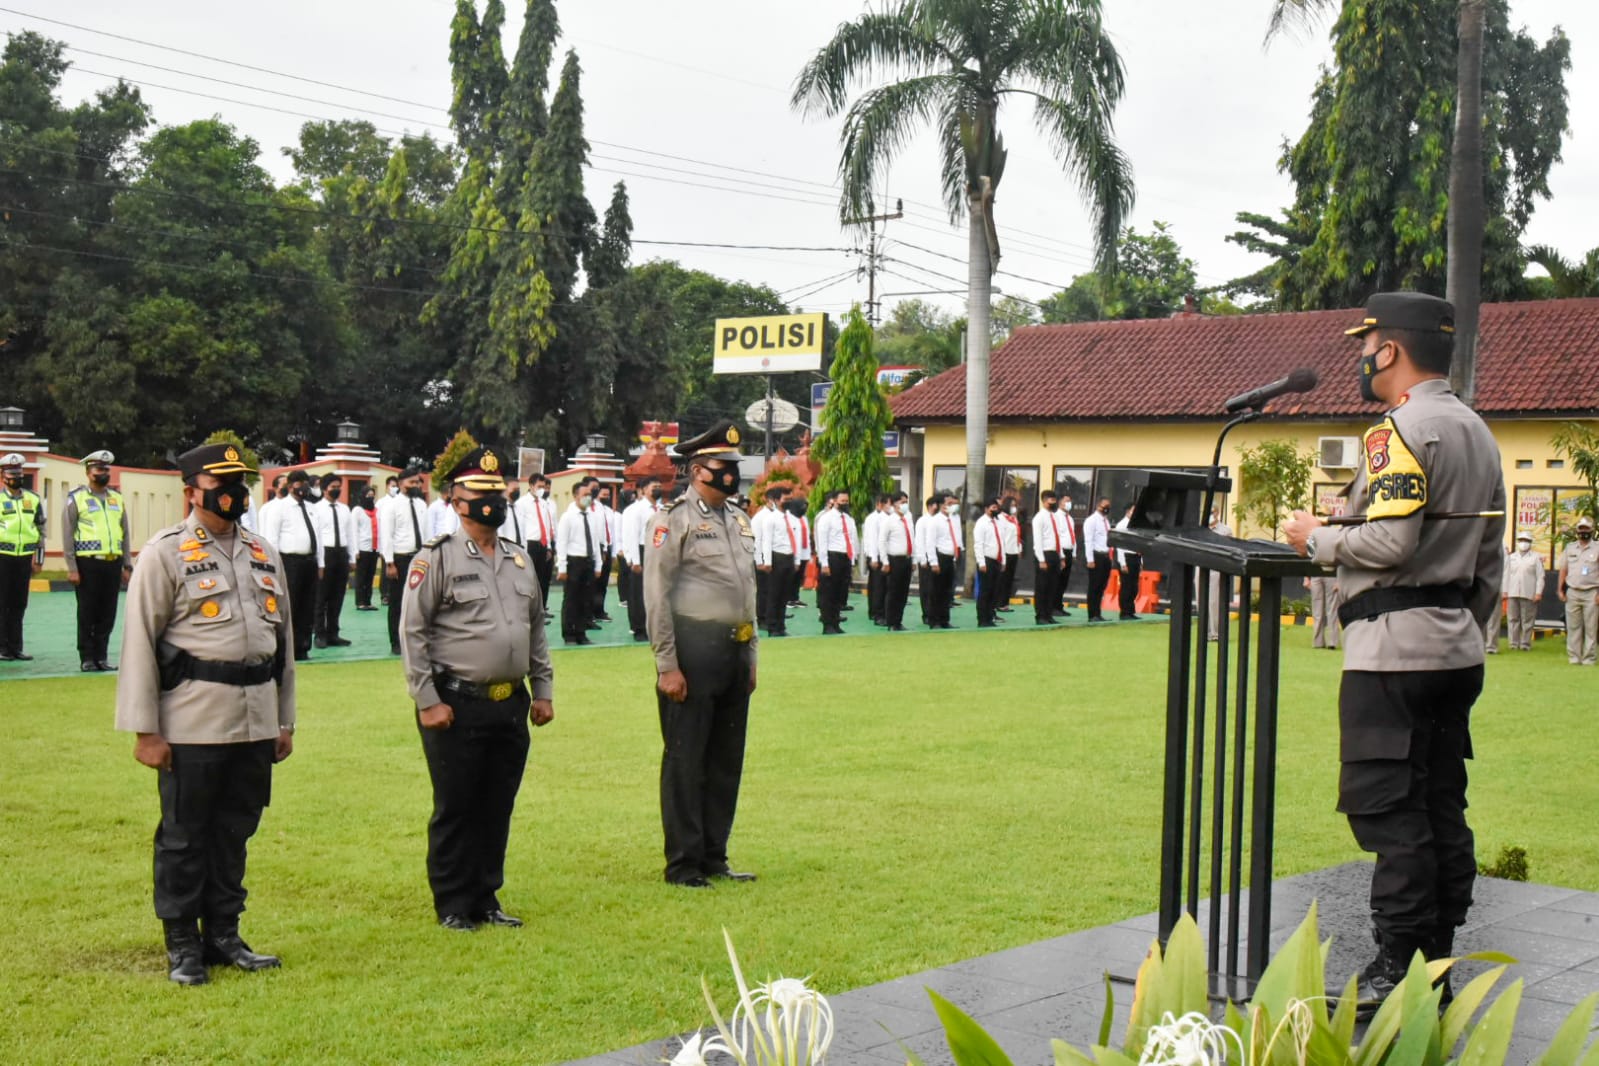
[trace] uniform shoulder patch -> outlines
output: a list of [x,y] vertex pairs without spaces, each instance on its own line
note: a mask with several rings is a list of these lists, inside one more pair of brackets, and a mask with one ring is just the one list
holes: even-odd
[[680,505],[682,503],[683,497],[679,497],[673,499],[665,504],[661,509],[662,513],[669,512]]
[[435,548],[449,540],[453,534],[450,533],[443,533],[430,539],[424,543],[423,547],[428,548]]
[[408,571],[407,588],[411,590],[417,589],[425,578],[430,566],[428,560],[421,558],[414,558]]
[[1428,477],[1416,456],[1409,448],[1391,417],[1368,430],[1364,437],[1368,501],[1365,517],[1374,519],[1406,517],[1424,508],[1428,499]]

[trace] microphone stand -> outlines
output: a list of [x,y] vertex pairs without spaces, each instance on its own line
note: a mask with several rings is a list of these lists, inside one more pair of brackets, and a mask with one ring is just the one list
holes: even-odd
[[1264,413],[1262,407],[1255,407],[1235,417],[1225,424],[1216,442],[1212,463],[1206,477],[1206,492],[1200,521],[1208,526],[1209,516],[1214,503],[1215,492],[1221,480],[1221,457],[1225,439],[1230,431],[1237,426],[1260,419]]

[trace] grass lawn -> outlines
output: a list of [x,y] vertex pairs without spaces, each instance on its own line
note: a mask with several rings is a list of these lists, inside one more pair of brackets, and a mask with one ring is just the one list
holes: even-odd
[[[301,729],[251,852],[246,938],[284,958],[284,970],[252,976],[218,971],[211,987],[188,990],[169,985],[149,898],[150,838],[158,815],[153,774],[131,760],[131,739],[111,731],[112,677],[0,683],[0,848],[6,921],[0,927],[0,1060],[9,1063],[549,1063],[618,1048],[704,1023],[700,974],[728,990],[720,929],[731,929],[751,978],[810,974],[831,993],[1155,909],[1165,627],[1146,625],[1070,631],[924,634],[893,640],[799,640],[768,644],[755,706],[733,862],[761,873],[760,883],[691,894],[662,884],[656,780],[659,746],[647,650],[634,647],[557,654],[557,722],[537,733],[513,828],[504,903],[528,928],[452,935],[434,927],[422,864],[429,785],[396,663],[312,664],[301,672]],[[1533,652],[1490,659],[1487,691],[1477,710],[1472,814],[1484,856],[1511,842],[1527,847],[1536,881],[1599,890],[1599,863],[1586,820],[1599,805],[1591,746],[1599,673],[1567,666],[1555,641],[1538,641]],[[1310,650],[1306,628],[1286,633],[1276,873],[1288,875],[1359,857],[1335,811],[1337,654]]]

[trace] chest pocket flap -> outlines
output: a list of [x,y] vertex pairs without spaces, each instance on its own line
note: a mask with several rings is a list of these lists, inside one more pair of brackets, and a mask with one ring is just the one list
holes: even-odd
[[232,586],[227,574],[219,571],[185,576],[184,585],[190,604],[189,621],[200,625],[225,622],[233,618],[233,597],[228,595]]
[[482,580],[470,581],[452,582],[445,601],[452,605],[467,605],[487,599],[489,594],[486,582]]

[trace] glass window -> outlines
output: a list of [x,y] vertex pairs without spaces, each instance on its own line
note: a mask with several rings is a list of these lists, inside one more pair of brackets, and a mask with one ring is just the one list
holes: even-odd
[[935,466],[933,474],[933,487],[929,495],[946,493],[950,493],[964,501],[966,468],[962,466]]

